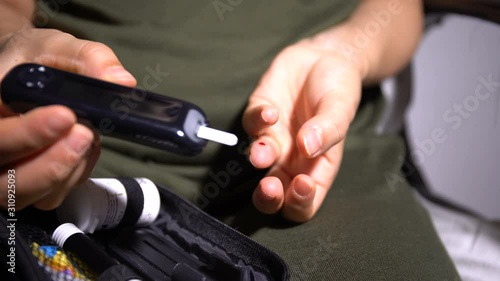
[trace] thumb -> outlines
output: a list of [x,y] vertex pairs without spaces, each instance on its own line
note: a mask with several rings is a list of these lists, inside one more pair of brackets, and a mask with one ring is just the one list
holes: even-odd
[[113,51],[107,45],[97,42],[78,39],[69,34],[54,30],[36,30],[41,33],[36,36],[40,42],[40,46],[33,46],[25,53],[34,57],[27,57],[31,61],[53,67],[102,80],[132,87],[136,85],[136,80],[123,66]]
[[354,118],[360,98],[361,88],[361,81],[358,71],[347,64],[341,64],[336,59],[327,57],[317,61],[309,75],[305,86],[306,92],[314,110],[313,116],[302,125],[297,135],[296,143],[307,157],[315,157],[321,154],[343,140],[347,134],[348,129],[350,124]]

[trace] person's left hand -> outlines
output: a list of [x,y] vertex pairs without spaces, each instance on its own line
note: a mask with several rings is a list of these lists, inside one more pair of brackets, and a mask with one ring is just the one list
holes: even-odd
[[320,207],[337,174],[341,162],[344,141],[349,126],[355,115],[361,94],[362,79],[361,60],[350,59],[335,50],[327,50],[317,47],[313,40],[304,40],[283,50],[276,58],[262,78],[258,86],[251,96],[243,117],[243,125],[248,134],[254,138],[250,151],[249,159],[256,168],[270,168],[269,172],[260,182],[253,195],[253,201],[256,208],[264,213],[271,214],[281,211],[285,218],[297,222],[304,222],[312,218]]

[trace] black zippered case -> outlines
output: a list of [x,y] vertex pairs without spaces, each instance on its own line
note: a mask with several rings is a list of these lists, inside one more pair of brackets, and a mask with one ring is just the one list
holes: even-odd
[[[222,223],[184,199],[165,188],[159,187],[161,202],[160,214],[153,224],[143,228],[121,227],[112,230],[102,231],[91,236],[93,240],[112,257],[118,261],[119,265],[104,272],[97,276],[97,280],[107,280],[201,281],[279,281],[290,280],[287,265],[278,255],[232,228]],[[54,212],[44,212],[31,208],[17,213],[16,230],[12,233],[5,212],[0,218],[0,260],[2,271],[7,273],[7,279],[1,277],[1,280],[20,280],[24,281],[35,280],[52,280],[32,253],[32,243],[56,245],[49,237],[57,225]],[[8,271],[10,267],[8,256],[12,247],[8,238],[15,234],[15,274]]]

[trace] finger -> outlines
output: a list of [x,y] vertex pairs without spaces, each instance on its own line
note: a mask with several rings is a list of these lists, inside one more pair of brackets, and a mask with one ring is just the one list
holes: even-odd
[[[303,83],[305,77],[295,64],[291,64],[292,68],[288,67],[290,59],[294,60],[299,51],[294,48],[289,48],[275,59],[270,67],[261,79],[258,86],[249,98],[249,102],[243,116],[243,126],[247,133],[254,137],[258,137],[258,140],[252,143],[250,150],[250,160],[255,167],[260,168],[266,168],[273,164],[282,152],[290,151],[295,145],[290,135],[290,120],[295,119],[291,116],[295,105],[293,101],[300,90],[299,84]],[[312,57],[308,57],[308,61],[312,61]]]
[[316,212],[319,205],[314,204],[316,191],[317,190],[315,181],[307,175],[302,174],[296,176],[292,181],[285,195],[282,213],[285,218],[292,221],[301,223],[310,219]]
[[285,199],[283,206],[283,214],[285,218],[297,222],[304,222],[312,218],[319,209],[327,195],[338,172],[342,158],[343,145],[345,141],[340,142],[321,156],[313,159],[306,159],[302,160],[304,166],[311,166],[301,172],[306,174],[300,174],[295,177],[289,185],[285,185],[286,188]]
[[59,189],[51,191],[49,194],[38,201],[33,203],[35,207],[41,210],[51,210],[56,208],[61,205],[67,195],[77,186],[85,182],[90,177],[92,172],[99,157],[101,149],[100,148],[100,139],[98,135],[94,133],[94,140],[87,154],[83,159],[78,166],[74,171],[71,176],[68,180],[69,185],[63,186]]
[[77,184],[80,184],[87,180],[91,175],[100,156],[101,152],[101,144],[100,137],[96,132],[92,132],[94,133],[94,138],[90,150],[91,148],[90,154],[87,158],[87,163],[86,168],[83,173],[80,177],[77,182]]
[[[259,137],[258,139],[252,142],[250,149],[249,160],[256,168],[267,168],[272,165],[279,156],[280,147],[270,132],[266,132],[270,126],[274,125],[278,120],[278,110],[272,106],[265,104],[260,104],[253,107],[248,107],[243,117],[243,125],[245,129],[250,135]],[[254,98],[254,103],[258,103]]]
[[36,62],[42,64],[88,76],[132,87],[136,85],[136,80],[122,65],[113,51],[107,46],[101,43],[85,40],[77,39],[71,35],[53,30],[46,30],[44,35],[41,39],[41,46],[37,46],[37,50],[33,52],[35,56],[30,59]]
[[321,154],[345,138],[351,121],[350,115],[347,111],[355,105],[349,106],[342,102],[334,100],[335,96],[334,94],[328,94],[321,100],[315,115],[303,124],[297,135],[297,144],[304,154],[308,157],[315,157]]
[[50,106],[35,109],[24,115],[0,119],[0,135],[5,137],[0,138],[0,165],[1,166],[23,158],[27,156],[35,153],[55,142],[65,134],[76,123],[76,118],[72,111],[65,107],[61,106]]
[[60,190],[65,187],[75,185],[81,175],[85,171],[81,167],[80,163],[84,161],[93,140],[93,134],[88,128],[76,123],[67,135],[41,153],[33,157],[28,161],[24,161],[13,167],[18,175],[16,179],[17,185],[16,191],[17,199],[16,205],[21,208],[38,201],[55,190]]
[[250,149],[249,159],[252,164],[257,168],[261,169],[270,167],[276,160],[280,155],[280,150],[278,145],[272,137],[264,136],[252,142]]
[[347,134],[348,128],[354,117],[359,103],[361,87],[360,79],[352,78],[358,75],[349,68],[344,69],[336,67],[332,67],[332,63],[327,60],[321,60],[316,63],[306,83],[306,94],[310,97],[314,110],[313,117],[308,120],[301,126],[296,139],[297,144],[304,154],[309,157],[315,157],[323,153],[344,139]]
[[252,199],[254,206],[261,212],[267,214],[273,214],[278,212],[281,208],[283,204],[284,199],[284,195],[283,186],[280,180],[276,177],[264,177],[260,182],[258,187],[254,191]]
[[257,101],[253,100],[254,106],[252,107],[248,107],[245,112],[242,119],[243,127],[248,134],[254,136],[259,136],[265,133],[265,130],[269,127],[273,125],[278,121],[279,115],[279,111],[273,106],[267,104],[263,104]]
[[[51,210],[56,208],[60,206],[64,199],[74,186],[76,186],[79,180],[84,173],[86,169],[87,165],[87,154],[83,158],[72,171],[71,175],[64,182],[64,183],[53,187],[50,191],[39,200],[35,202],[33,202],[33,206],[41,210]],[[89,156],[91,150],[89,150]]]
[[314,63],[317,58],[317,56],[311,52],[298,47],[289,47],[279,54],[262,77],[256,89],[251,95],[243,117],[243,125],[248,134],[253,135],[262,135],[266,130],[266,128],[276,123],[279,119],[286,120],[292,119],[290,115],[296,105],[296,99],[300,92],[307,77],[304,70]]

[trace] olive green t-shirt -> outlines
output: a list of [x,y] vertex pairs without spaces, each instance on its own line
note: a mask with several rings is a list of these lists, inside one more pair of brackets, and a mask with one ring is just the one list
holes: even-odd
[[[346,19],[355,8],[358,1],[324,0],[309,1],[301,0],[229,0],[211,1],[189,0],[180,1],[166,0],[132,1],[88,0],[74,0],[56,5],[39,7],[35,21],[39,26],[61,29],[78,37],[105,43],[115,52],[122,63],[137,79],[139,87],[189,101],[199,106],[205,111],[212,127],[237,133],[241,143],[231,152],[215,143],[209,143],[201,155],[193,157],[182,156],[120,140],[104,137],[102,154],[93,176],[101,177],[134,176],[146,177],[172,188],[188,198],[195,199],[200,189],[204,189],[210,198],[225,182],[218,181],[216,176],[220,170],[230,174],[243,174],[240,168],[246,165],[241,157],[248,145],[248,139],[240,128],[240,114],[254,88],[274,57],[286,46],[333,26]],[[231,179],[231,186],[237,182]],[[221,157],[221,149],[226,151]]]
[[[230,225],[277,252],[289,264],[292,280],[459,280],[455,270],[440,242],[425,211],[415,202],[408,184],[399,174],[404,161],[404,144],[398,135],[376,135],[375,129],[384,105],[379,89],[366,89],[345,143],[343,161],[333,186],[315,217],[305,224],[293,225],[283,222],[279,216],[266,216],[256,213],[249,196],[265,171],[256,171],[246,158],[245,151],[249,142],[240,125],[241,114],[249,96],[275,56],[285,47],[337,24],[346,19],[357,6],[358,1],[336,0],[167,0],[132,1],[91,0],[39,1],[51,4],[52,9],[42,4],[34,21],[40,26],[61,29],[82,38],[103,42],[112,48],[127,69],[137,78],[138,86],[195,103],[206,112],[212,127],[236,133],[241,141],[235,147],[225,147],[211,142],[200,155],[193,157],[181,156],[128,142],[104,137],[101,155],[93,175],[97,177],[146,177],[177,192],[213,214],[221,210],[232,211],[226,216],[217,216]],[[231,205],[244,208],[233,209]]]

